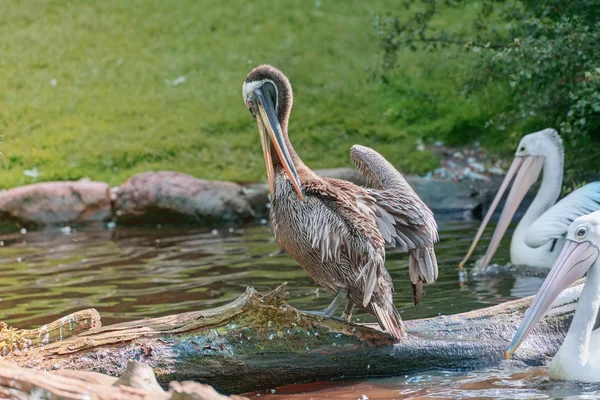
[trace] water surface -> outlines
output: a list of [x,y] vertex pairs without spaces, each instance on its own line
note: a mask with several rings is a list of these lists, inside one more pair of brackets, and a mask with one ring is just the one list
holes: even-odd
[[343,382],[323,382],[290,386],[252,396],[253,399],[290,400],[333,399],[339,400],[430,399],[509,399],[515,400],[534,399],[600,399],[600,384],[592,384],[577,382],[566,382],[549,380],[546,367],[524,367],[518,363],[506,362],[501,366],[484,370],[468,372],[444,371],[432,371],[395,377]]
[[[273,289],[283,282],[289,282],[290,303],[300,309],[315,310],[325,308],[334,296],[326,290],[318,287],[308,275],[287,255],[279,249],[266,225],[245,228],[212,230],[184,229],[107,229],[103,228],[76,230],[55,228],[32,232],[16,232],[0,234],[0,320],[21,328],[30,328],[50,322],[72,311],[92,307],[99,311],[105,324],[214,307],[227,303],[243,293],[247,285],[262,291]],[[457,265],[469,244],[477,224],[468,222],[451,223],[441,225],[441,243],[435,247],[440,269],[438,283],[427,287],[421,306],[413,307],[406,254],[390,251],[387,255],[386,266],[394,280],[396,303],[405,320],[466,311],[496,304],[535,292],[540,278],[523,277],[516,279],[509,275],[485,277],[460,284],[457,278]],[[502,246],[495,261],[507,262],[507,249]],[[372,319],[357,313],[357,320]]]
[[[0,319],[19,328],[32,328],[52,321],[76,310],[92,307],[99,311],[105,324],[215,307],[233,300],[251,286],[260,291],[270,290],[287,281],[291,304],[299,309],[316,310],[326,307],[333,296],[325,290],[318,288],[309,276],[288,256],[280,251],[267,226],[255,226],[246,228],[207,230],[180,228],[108,229],[104,227],[80,229],[55,228],[32,232],[0,232]],[[431,371],[391,378],[344,382],[338,381],[297,385],[257,394],[257,398],[330,399],[505,398],[600,398],[600,388],[595,385],[571,384],[549,381],[544,368],[528,368],[513,362],[508,362],[496,368],[473,372]],[[388,251],[386,265],[397,288],[393,298],[405,320],[467,311],[492,305],[535,293],[544,278],[503,274],[472,277],[462,284],[458,281],[457,265],[467,249],[479,222],[441,222],[440,231],[441,242],[435,247],[440,268],[438,283],[427,287],[421,306],[413,307],[406,254]],[[508,241],[504,240],[494,260],[501,265],[508,262]],[[483,255],[489,235],[481,243],[473,259]],[[356,321],[372,321],[372,317],[359,313],[354,316]]]

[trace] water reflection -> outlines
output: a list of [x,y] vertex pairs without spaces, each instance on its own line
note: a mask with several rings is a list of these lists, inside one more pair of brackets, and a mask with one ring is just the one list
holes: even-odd
[[281,399],[298,400],[321,399],[358,400],[367,399],[462,399],[597,399],[600,395],[600,384],[590,384],[575,382],[552,381],[547,376],[547,369],[543,367],[524,368],[520,363],[506,362],[499,367],[473,372],[434,371],[391,378],[341,382],[324,382],[290,386],[252,396],[255,399],[266,398],[272,400]]
[[[14,232],[0,234],[0,320],[22,328],[30,328],[50,322],[70,312],[91,307],[98,309],[105,324],[215,307],[233,300],[250,285],[261,291],[272,289],[285,281],[289,282],[290,303],[299,309],[321,309],[330,303],[332,295],[325,290],[319,289],[309,276],[288,256],[280,251],[267,226],[260,226],[233,230],[155,229],[86,229],[82,230],[52,229],[26,233]],[[412,398],[543,398],[593,395],[598,387],[548,381],[544,369],[528,369],[525,373],[522,366],[507,363],[499,368],[474,372],[454,372],[436,371],[399,377],[355,382],[328,382],[278,389],[273,398],[397,399]],[[544,277],[513,273],[510,268],[499,268],[497,272],[469,278],[463,283],[458,281],[457,266],[469,246],[478,223],[462,222],[442,222],[440,229],[441,242],[435,247],[440,267],[438,283],[428,286],[420,307],[413,307],[406,254],[392,251],[387,254],[386,266],[394,280],[396,303],[405,320],[460,312],[489,306],[534,293]],[[509,260],[508,243],[506,239],[493,260],[502,265]],[[474,256],[483,255],[488,237],[483,240]],[[358,313],[354,316],[357,321],[370,320],[370,316]]]
[[[243,292],[248,284],[260,290],[270,290],[285,281],[289,282],[290,301],[294,306],[305,309],[320,309],[328,305],[332,295],[325,290],[318,288],[309,276],[289,257],[280,251],[267,226],[239,229],[224,229],[219,231],[186,229],[96,229],[73,230],[56,228],[27,233],[13,232],[0,234],[0,272],[3,278],[0,283],[0,320],[25,328],[41,325],[78,309],[93,307],[99,310],[105,324],[218,306],[230,301]],[[436,247],[440,267],[439,280],[435,285],[427,286],[424,300],[418,308],[412,305],[406,254],[392,251],[388,253],[386,264],[393,278],[396,289],[395,301],[405,319],[419,318],[464,311],[500,303],[532,292],[520,288],[513,290],[515,279],[509,275],[478,277],[460,285],[457,278],[457,266],[476,229],[476,223],[445,223],[441,227],[441,241]],[[495,260],[506,261],[509,252],[503,246]],[[360,313],[355,316],[359,322],[371,317]]]

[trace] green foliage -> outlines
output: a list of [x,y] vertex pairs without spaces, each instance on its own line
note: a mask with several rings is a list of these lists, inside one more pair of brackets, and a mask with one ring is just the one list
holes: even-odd
[[[404,125],[386,114],[390,103],[378,83],[369,77],[379,58],[372,22],[374,15],[395,8],[395,0],[329,2],[296,0],[277,2],[265,0],[249,1],[143,0],[66,1],[62,0],[0,0],[0,152],[0,188],[44,180],[90,178],[119,184],[136,172],[164,169],[183,171],[202,178],[244,181],[263,179],[266,175],[256,126],[241,100],[241,82],[252,67],[268,62],[282,69],[293,82],[296,100],[290,126],[290,137],[301,157],[313,168],[350,166],[349,147],[356,142],[379,150],[405,172],[425,172],[435,160],[428,152],[412,157],[419,132],[407,130]],[[421,55],[414,55],[413,62],[419,62]]]
[[[487,0],[476,2],[464,0],[405,0],[401,18],[393,15],[380,19],[378,30],[383,51],[386,76],[401,63],[399,56],[406,49],[418,52],[440,53],[452,48],[459,50],[462,58],[474,64],[468,75],[453,75],[460,80],[462,96],[474,103],[490,102],[495,105],[490,113],[482,112],[473,120],[466,120],[467,127],[493,134],[498,142],[513,147],[516,138],[526,133],[548,127],[555,127],[561,132],[566,146],[568,179],[599,176],[594,149],[600,141],[600,0],[568,1],[553,0],[540,2],[532,0],[514,1]],[[449,11],[476,12],[467,26],[459,24],[449,27],[440,23]],[[449,132],[447,137],[462,135],[463,129],[457,129],[455,133]]]

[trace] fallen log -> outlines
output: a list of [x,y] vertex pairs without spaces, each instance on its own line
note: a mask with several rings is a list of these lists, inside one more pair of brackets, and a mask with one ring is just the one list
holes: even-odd
[[[114,376],[122,375],[129,360],[140,361],[152,367],[160,384],[165,387],[171,381],[194,381],[206,383],[225,393],[239,393],[270,388],[293,383],[331,379],[397,375],[432,368],[455,369],[476,369],[498,364],[504,357],[504,353],[531,298],[522,299],[483,309],[460,314],[405,322],[410,337],[394,345],[390,336],[371,325],[355,325],[336,319],[318,317],[297,310],[286,303],[285,284],[270,293],[262,294],[251,288],[231,303],[214,309],[130,322],[96,328],[62,340],[11,352],[4,358],[22,366],[43,369],[70,369],[98,372]],[[546,356],[556,352],[569,325],[575,305],[569,302],[553,309],[526,343],[512,358],[533,365],[541,364]]]
[[88,330],[101,327],[101,319],[99,313],[94,309],[86,309],[68,315],[58,320],[35,329],[29,330],[24,330],[11,328],[0,321],[0,354],[5,355],[15,350],[23,350],[29,347],[48,344],[54,342],[63,340]]
[[169,386],[169,390],[165,391],[156,383],[156,379],[151,368],[144,364],[132,362],[128,363],[126,370],[120,378],[112,378],[101,374],[79,371],[64,370],[58,371],[41,371],[22,368],[6,362],[0,362],[0,399],[53,399],[76,400],[87,399],[110,400],[242,400],[248,398],[237,396],[229,397],[221,395],[209,386],[191,382],[172,382]]

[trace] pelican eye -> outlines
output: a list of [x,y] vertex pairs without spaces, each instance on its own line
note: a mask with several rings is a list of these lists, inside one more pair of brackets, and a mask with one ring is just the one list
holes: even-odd
[[575,238],[579,240],[583,239],[586,235],[587,235],[588,231],[587,227],[583,226],[583,227],[578,228],[575,233]]
[[526,148],[524,147],[526,146],[522,145],[519,150],[520,152],[524,152]]

